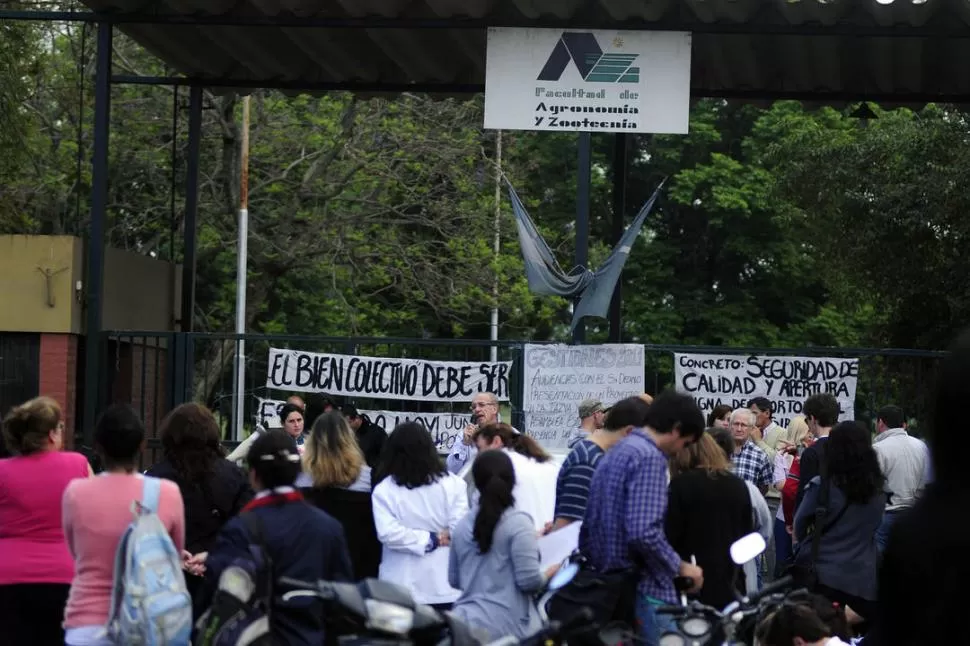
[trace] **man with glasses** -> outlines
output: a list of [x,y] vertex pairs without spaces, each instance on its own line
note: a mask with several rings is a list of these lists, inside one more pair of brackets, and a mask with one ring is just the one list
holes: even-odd
[[[756,441],[752,436],[757,428],[755,413],[746,407],[734,410],[731,416],[731,430],[735,448],[732,458],[735,474],[756,487],[763,497],[773,483],[773,468],[766,453],[756,445]],[[773,575],[774,559],[768,559],[764,553],[757,558],[758,583],[759,589],[763,583],[765,574]],[[766,552],[772,555],[774,548],[772,542],[773,537],[769,537],[769,544]]]
[[732,412],[731,421],[731,430],[735,445],[735,450],[732,457],[736,475],[754,484],[762,494],[766,493],[773,480],[773,469],[765,452],[752,441],[751,434],[755,426],[755,416],[748,408],[740,408]]
[[499,402],[497,396],[492,393],[479,393],[474,396],[470,408],[472,423],[465,427],[461,441],[456,443],[446,460],[448,470],[453,473],[462,475],[466,467],[470,467],[477,453],[473,438],[477,429],[499,421]]

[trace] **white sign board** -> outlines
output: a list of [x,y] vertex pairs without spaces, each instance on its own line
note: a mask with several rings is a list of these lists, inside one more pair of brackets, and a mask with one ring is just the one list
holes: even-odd
[[693,397],[705,415],[718,405],[723,404],[736,408],[746,407],[752,398],[763,396],[772,402],[774,422],[785,428],[791,420],[802,413],[802,406],[809,396],[820,393],[830,393],[839,401],[842,420],[853,420],[859,365],[858,359],[810,357],[722,355],[716,354],[690,354],[674,353],[676,389]]
[[524,348],[524,385],[523,400],[524,430],[549,450],[560,450],[566,448],[568,440],[579,428],[578,406],[584,399],[600,399],[606,407],[627,397],[644,393],[644,347],[632,344],[580,345],[574,346],[560,345],[526,344]]
[[455,362],[315,353],[296,350],[271,348],[269,354],[266,387],[294,392],[318,392],[335,395],[382,399],[397,399],[427,401],[468,402],[477,394],[484,392],[494,393],[500,401],[508,401],[511,362]]
[[687,134],[688,130],[690,90],[691,33],[669,31],[628,31],[497,27],[488,29],[484,128],[490,129],[525,130],[564,132],[572,131]]
[[[382,410],[367,410],[359,409],[359,413],[366,416],[389,434],[400,424],[413,421],[419,423],[428,430],[440,454],[449,452],[459,440],[464,428],[470,423],[470,414],[446,413],[397,412]],[[258,399],[258,420],[265,428],[276,429],[283,427],[278,412],[286,401],[269,399]]]

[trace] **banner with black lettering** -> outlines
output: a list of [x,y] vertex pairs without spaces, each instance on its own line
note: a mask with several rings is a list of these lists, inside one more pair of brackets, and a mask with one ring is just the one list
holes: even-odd
[[[430,433],[439,453],[448,453],[459,439],[463,430],[470,422],[470,415],[466,413],[433,413],[399,412],[380,410],[362,410],[358,413],[365,416],[390,434],[398,424],[414,421],[422,424]],[[258,421],[266,428],[275,429],[283,427],[278,412],[286,401],[267,399],[258,399]]]
[[500,401],[508,401],[511,362],[469,362],[441,361],[315,353],[296,350],[270,348],[266,387],[295,392],[315,392],[364,398],[452,402],[468,402],[478,393],[493,392]]
[[551,344],[525,344],[523,361],[525,368],[523,400],[524,430],[548,450],[562,451],[568,449],[568,440],[579,431],[578,405],[585,399],[598,399],[607,407],[624,398],[644,393],[644,347],[636,344],[571,345]]
[[705,415],[718,405],[725,404],[735,408],[745,407],[752,398],[763,396],[772,402],[775,422],[785,428],[793,418],[801,414],[804,402],[811,394],[830,393],[839,401],[842,420],[853,420],[855,399],[860,361],[855,358],[838,358],[675,353],[675,375],[677,391],[692,395]]

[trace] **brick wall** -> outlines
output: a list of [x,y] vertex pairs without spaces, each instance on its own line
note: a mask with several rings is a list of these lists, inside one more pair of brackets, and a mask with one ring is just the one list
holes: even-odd
[[78,352],[78,339],[76,335],[55,333],[42,333],[40,338],[39,383],[38,393],[54,398],[62,407],[66,429],[65,444],[69,447],[73,446],[77,407],[76,396]]

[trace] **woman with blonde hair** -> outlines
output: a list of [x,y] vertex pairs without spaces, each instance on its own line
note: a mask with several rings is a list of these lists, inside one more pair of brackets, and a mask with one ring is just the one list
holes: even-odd
[[305,442],[305,450],[302,457],[303,471],[295,481],[307,501],[329,514],[342,524],[351,551],[351,563],[355,579],[374,578],[378,576],[382,550],[375,524],[371,491],[372,475],[354,432],[343,415],[337,411],[328,411],[317,417]]
[[330,411],[319,416],[315,421],[306,442],[302,460],[303,472],[297,481],[297,487],[338,487],[356,491],[371,492],[371,469],[367,465],[354,433],[344,416],[336,411]]
[[4,643],[44,645],[64,643],[63,614],[75,569],[62,526],[62,496],[71,481],[88,477],[91,473],[87,459],[81,454],[64,450],[66,431],[60,406],[50,397],[38,397],[14,408],[3,421],[3,438],[13,457],[0,460],[0,619],[4,632]]
[[744,579],[740,567],[732,562],[729,551],[732,543],[753,531],[752,507],[748,489],[743,480],[732,472],[731,464],[724,452],[710,434],[706,432],[698,439],[670,459],[671,478],[665,527],[669,543],[685,562],[692,562],[693,558],[704,573],[704,586],[697,596],[700,602],[720,608],[735,599],[735,592],[744,591]]

